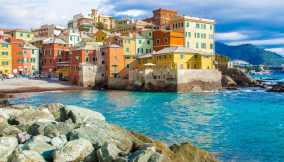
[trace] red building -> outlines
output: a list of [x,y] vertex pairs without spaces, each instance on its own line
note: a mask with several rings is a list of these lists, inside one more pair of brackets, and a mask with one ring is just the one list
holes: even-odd
[[22,40],[11,39],[12,51],[12,69],[14,73],[26,75],[31,75],[39,72],[39,52],[38,48],[37,48],[31,44]]
[[95,64],[96,62],[96,48],[85,46],[81,47],[75,48],[71,50],[70,64],[71,68],[69,76],[70,81],[75,84],[78,84],[79,78],[79,68],[80,64]]
[[70,53],[70,50],[68,46],[63,40],[56,38],[50,38],[43,41],[42,51],[42,55],[40,59],[41,67],[41,73],[46,75],[49,74],[55,74],[57,70],[58,65],[62,64],[63,63],[68,64],[69,62],[70,56],[69,51]]
[[152,23],[158,27],[160,29],[167,29],[168,27],[169,22],[174,18],[178,16],[177,13],[177,11],[173,10],[165,9],[161,9],[161,8],[153,11],[153,17],[143,20],[150,23]]

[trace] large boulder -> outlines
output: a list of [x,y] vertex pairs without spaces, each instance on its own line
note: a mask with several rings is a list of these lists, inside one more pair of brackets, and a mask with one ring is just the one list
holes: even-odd
[[222,73],[224,76],[228,76],[236,83],[238,87],[252,87],[256,86],[256,82],[250,77],[245,73],[242,71],[238,69],[232,68],[228,68],[230,69],[223,69]]
[[10,161],[12,162],[45,162],[44,158],[37,152],[29,150],[23,150],[25,151],[14,153],[12,160]]
[[117,161],[123,159],[123,154],[121,150],[117,148],[117,147],[114,143],[110,142],[111,143],[106,143],[100,148],[96,151],[97,155],[98,161],[103,162],[110,162]]
[[108,143],[112,141],[117,147],[119,149],[127,154],[131,149],[133,145],[131,139],[128,134],[128,131],[122,128],[107,123],[103,121],[98,121],[95,122],[97,123],[88,124],[81,127],[72,131],[72,132],[68,134],[69,139],[71,140],[75,139],[82,138],[89,140],[95,147],[96,149],[101,147],[106,143]]
[[51,143],[51,139],[47,137],[40,135],[36,136],[35,136],[30,140],[23,146],[23,150],[30,150],[35,151],[41,154],[46,160],[50,160],[52,159],[52,155],[56,148],[49,143]]
[[0,136],[11,136],[16,137],[19,133],[23,132],[21,130],[14,126],[9,125],[3,129],[0,133]]
[[17,138],[13,137],[0,137],[0,161],[3,162],[8,162],[10,160],[15,149],[17,148],[18,144]]
[[92,143],[87,140],[83,139],[78,139],[76,140],[70,141],[64,145],[64,147],[60,149],[56,150],[56,151],[53,156],[54,162],[59,162],[80,161],[87,161],[91,162],[96,161],[95,158],[95,154],[94,149],[92,145]]
[[221,83],[222,81],[222,86],[223,88],[232,89],[236,89],[238,85],[237,84],[230,76],[224,75],[222,77]]
[[84,108],[76,106],[72,106],[68,105],[67,107],[66,105],[66,110],[69,111],[71,111],[74,116],[73,115],[73,119],[74,119],[76,123],[85,123],[95,120],[100,120],[105,121],[105,117],[100,113],[95,111],[93,111],[87,108]]
[[52,114],[53,113],[50,113],[48,109],[30,109],[28,110],[22,110],[20,114],[16,115],[14,115],[13,120],[17,122],[18,122],[18,124],[28,125],[32,125],[32,124],[37,122],[46,123],[50,122],[55,121],[55,119]]
[[156,151],[155,147],[146,147],[143,149],[135,151],[133,154],[131,154],[129,158],[129,162],[170,162],[170,160],[166,157],[163,155],[157,152]]

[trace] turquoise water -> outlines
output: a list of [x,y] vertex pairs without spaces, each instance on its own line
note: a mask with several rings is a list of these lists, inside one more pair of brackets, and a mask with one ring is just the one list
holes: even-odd
[[36,105],[46,103],[51,103],[58,102],[67,104],[83,106],[100,112],[104,114],[108,121],[145,134],[171,144],[189,141],[202,148],[218,154],[220,160],[225,161],[258,162],[277,162],[284,161],[284,94],[276,93],[269,93],[262,90],[255,89],[243,89],[245,90],[234,91],[176,94],[178,93],[156,93],[113,91],[97,91],[63,92],[61,93],[55,92],[28,94],[23,95],[16,99],[10,100],[14,103],[24,103]]

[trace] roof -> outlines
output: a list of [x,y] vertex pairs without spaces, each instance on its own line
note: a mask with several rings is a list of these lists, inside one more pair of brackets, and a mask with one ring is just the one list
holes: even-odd
[[27,42],[24,43],[24,48],[31,49],[38,49],[38,48],[31,44]]
[[214,54],[211,53],[202,51],[190,48],[186,48],[182,46],[177,46],[173,47],[168,47],[161,50],[153,53],[154,55],[158,55],[172,53],[186,53],[184,54],[189,53],[198,54],[210,56]]
[[57,38],[48,38],[44,40],[43,39],[43,44],[66,44],[66,42],[61,39]]

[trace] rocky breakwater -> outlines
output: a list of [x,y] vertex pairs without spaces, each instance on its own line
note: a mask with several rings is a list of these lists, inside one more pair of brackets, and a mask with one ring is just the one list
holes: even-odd
[[255,87],[259,86],[259,83],[251,78],[245,73],[238,69],[233,68],[229,68],[227,69],[223,69],[222,72],[222,87],[226,89],[236,89],[240,87]]
[[215,156],[194,146],[189,143],[185,143],[177,145],[168,146],[162,142],[156,141],[140,134],[136,133],[106,122],[105,117],[101,114],[81,107],[67,106],[60,104],[50,104],[37,107],[21,105],[7,105],[0,108],[0,162],[42,162],[46,161],[63,162],[213,162],[217,161]]
[[270,92],[280,92],[284,93],[284,82],[280,82],[274,85],[266,86],[267,91]]

